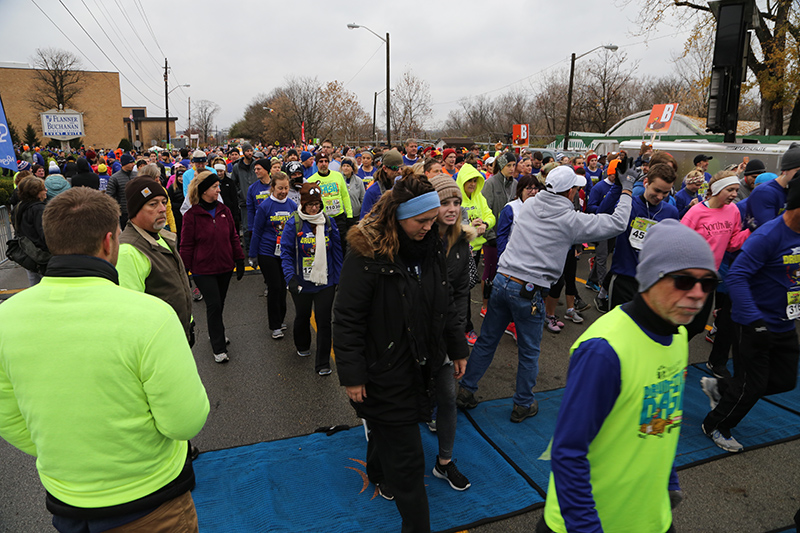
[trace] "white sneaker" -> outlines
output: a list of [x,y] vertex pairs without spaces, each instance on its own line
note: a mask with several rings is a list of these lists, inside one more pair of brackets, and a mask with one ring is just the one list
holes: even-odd
[[300,357],[307,357],[311,355],[311,350],[303,351],[298,350],[297,353]]
[[272,338],[275,339],[280,339],[284,337],[284,335],[283,330],[279,328],[280,329],[273,330],[272,333]]
[[568,309],[565,314],[565,319],[571,320],[575,323],[583,323],[584,319],[577,310],[573,309]]
[[710,406],[713,411],[719,403],[721,396],[718,386],[718,379],[710,377],[702,377],[700,381],[702,390],[710,400]]
[[219,363],[223,363],[229,361],[229,359],[227,353],[222,353],[218,354],[214,354],[214,356],[215,362]]
[[743,447],[732,435],[727,437],[718,430],[714,430],[710,434],[702,424],[701,426],[703,431],[717,446],[726,451],[733,453],[737,453],[742,451]]
[[289,326],[285,323],[283,323],[282,322],[280,330],[281,329],[282,330],[286,330],[288,327]]

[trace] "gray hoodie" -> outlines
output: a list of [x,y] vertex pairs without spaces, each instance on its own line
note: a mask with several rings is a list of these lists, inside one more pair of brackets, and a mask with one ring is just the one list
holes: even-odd
[[498,272],[547,288],[557,281],[561,275],[569,248],[574,244],[604,240],[615,237],[624,231],[627,225],[631,209],[631,196],[623,193],[613,214],[589,214],[575,211],[573,204],[567,197],[544,191],[522,204],[508,244],[500,259]]

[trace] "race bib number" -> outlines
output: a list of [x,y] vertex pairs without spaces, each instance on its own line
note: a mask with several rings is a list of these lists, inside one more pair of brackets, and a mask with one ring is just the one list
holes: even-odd
[[314,257],[304,257],[302,261],[303,277],[304,281],[311,281],[310,278],[313,265]]
[[341,203],[340,198],[330,198],[332,199],[325,198],[325,213],[329,216],[335,216],[342,212]]
[[800,318],[800,288],[795,288],[794,290],[790,290],[787,294],[787,302],[786,315],[789,320],[795,320]]
[[631,231],[629,237],[629,242],[632,247],[637,250],[641,250],[643,242],[649,229],[658,222],[656,221],[640,217],[636,217],[631,223]]

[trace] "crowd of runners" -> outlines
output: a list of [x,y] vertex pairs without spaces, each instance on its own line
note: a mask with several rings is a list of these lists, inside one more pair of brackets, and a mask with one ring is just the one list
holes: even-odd
[[[519,362],[509,420],[519,424],[538,413],[535,388],[542,337],[585,322],[582,313],[592,305],[605,314],[573,346],[567,387],[552,446],[552,474],[542,531],[590,531],[600,523],[605,530],[672,531],[670,509],[682,498],[673,463],[680,425],[688,339],[702,334],[712,345],[701,386],[712,406],[701,429],[720,448],[733,453],[744,449],[731,432],[762,396],[794,389],[800,352],[794,321],[800,313],[800,145],[791,145],[775,169],[756,159],[708,174],[710,155],[696,154],[693,170],[681,176],[674,156],[643,143],[638,153],[554,155],[503,146],[436,149],[411,139],[396,147],[347,147],[325,140],[318,146],[286,147],[241,145],[195,150],[50,152],[22,145],[11,216],[21,245],[21,260],[32,286],[43,285],[24,298],[54,298],[50,279],[99,276],[165,301],[175,312],[188,348],[196,341],[191,301],[204,301],[213,360],[230,361],[223,311],[231,277],[243,278],[247,264],[262,273],[267,304],[265,325],[275,342],[285,342],[288,292],[296,312],[290,334],[298,357],[315,356],[314,371],[321,377],[332,375],[331,347],[339,380],[368,431],[367,474],[384,498],[395,500],[406,532],[430,530],[419,422],[426,422],[440,442],[433,474],[457,490],[468,490],[470,482],[453,461],[457,410],[476,408],[479,385],[504,334],[516,340]],[[174,459],[181,453],[191,458],[191,447],[177,447],[168,454],[174,478],[148,481],[143,492],[107,487],[95,506],[79,483],[67,491],[53,472],[42,476],[57,529],[68,532],[109,517],[113,528],[131,524],[182,492],[191,466]],[[111,229],[83,247],[66,246],[64,224],[72,224],[77,235],[87,219],[71,219],[69,206],[98,203],[98,195],[118,211],[119,241]],[[198,432],[207,413],[193,368],[184,368],[176,355],[175,365],[188,375],[194,425],[162,439],[184,441]],[[0,423],[0,435],[29,453],[43,453],[26,428]],[[24,364],[6,336],[0,343],[0,384],[15,385],[8,368]],[[590,256],[590,274],[585,282],[575,277],[580,257]],[[115,274],[77,257],[95,256],[116,267]],[[482,299],[480,328],[473,322],[471,297]],[[26,420],[35,419],[35,399],[19,411]],[[102,516],[79,509],[100,506],[111,509]],[[634,458],[623,468],[614,462],[619,453]],[[16,296],[0,308],[9,316]],[[595,472],[605,472],[608,482],[595,482]],[[19,402],[13,394],[0,397],[6,404]],[[567,307],[557,312],[563,290]]]

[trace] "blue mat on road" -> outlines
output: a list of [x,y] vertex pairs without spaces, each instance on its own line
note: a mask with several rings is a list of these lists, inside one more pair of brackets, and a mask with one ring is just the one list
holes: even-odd
[[[328,436],[323,433],[203,453],[194,462],[197,484],[193,494],[201,532],[253,532],[342,531],[396,532],[400,530],[401,522],[395,504],[376,495],[374,485],[367,484],[364,461],[366,445],[363,428],[357,427]],[[482,438],[461,413],[454,452],[459,468],[474,483],[467,491],[454,491],[446,481],[435,478],[431,473],[438,449],[436,437],[423,425],[421,431],[426,459],[426,480],[432,530],[437,531],[455,531],[522,512],[543,505],[543,497]]]
[[[509,419],[512,403],[510,398],[483,402],[467,413],[479,430],[540,488],[546,490],[550,473],[550,462],[537,459],[547,447],[552,436],[563,395],[563,388],[551,391],[535,393],[539,403],[539,414],[519,424],[511,423]],[[681,469],[729,455],[703,434],[700,425],[710,409],[708,399],[699,386],[700,378],[709,374],[689,365],[684,396],[684,418],[676,458],[676,466]],[[737,439],[748,449],[800,436],[800,416],[774,404],[762,401],[757,404],[735,431]]]

